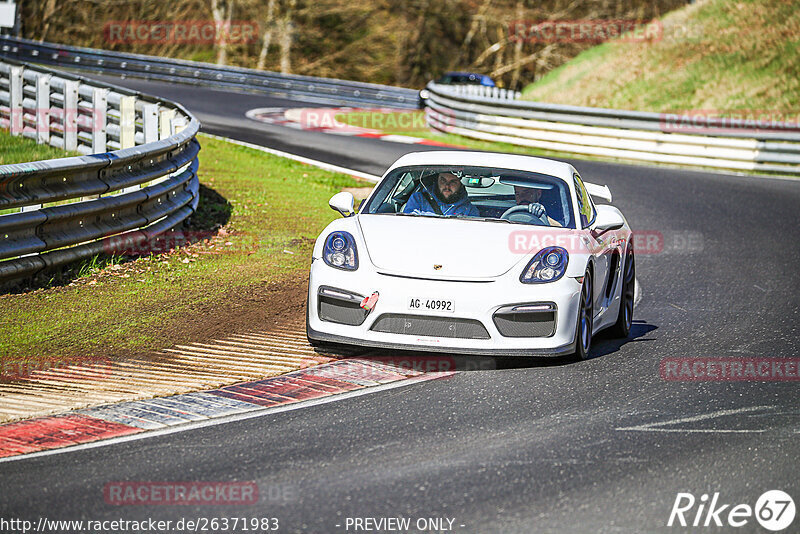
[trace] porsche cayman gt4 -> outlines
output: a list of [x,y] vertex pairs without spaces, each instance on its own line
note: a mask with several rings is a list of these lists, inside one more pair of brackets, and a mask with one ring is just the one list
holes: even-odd
[[357,211],[351,193],[337,193],[329,204],[343,216],[327,226],[318,239],[313,250],[307,307],[307,335],[312,345],[338,344],[468,354],[520,356],[571,355],[586,359],[595,333],[609,327],[617,337],[628,337],[633,316],[635,277],[634,253],[631,230],[621,211],[610,205],[611,195],[607,187],[584,182],[576,169],[567,163],[527,156],[455,151],[431,151],[403,155],[388,170]]

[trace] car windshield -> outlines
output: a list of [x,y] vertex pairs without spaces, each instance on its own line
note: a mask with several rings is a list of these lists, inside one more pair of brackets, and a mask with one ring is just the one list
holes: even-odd
[[450,84],[482,84],[482,76],[477,74],[457,73],[448,73],[437,80],[437,83]]
[[568,186],[563,180],[547,174],[518,170],[470,166],[410,166],[396,169],[386,176],[360,212],[368,214],[378,214],[441,217],[450,217],[531,225],[575,228]]

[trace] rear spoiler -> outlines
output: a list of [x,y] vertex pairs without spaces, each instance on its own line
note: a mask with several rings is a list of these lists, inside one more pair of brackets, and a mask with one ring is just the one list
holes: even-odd
[[587,192],[594,197],[604,200],[608,202],[612,202],[612,195],[608,186],[604,185],[601,186],[593,183],[583,182]]

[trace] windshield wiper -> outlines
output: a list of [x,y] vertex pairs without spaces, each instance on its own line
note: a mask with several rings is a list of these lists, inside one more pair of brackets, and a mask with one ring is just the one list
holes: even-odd
[[504,219],[485,217],[477,217],[463,216],[459,215],[457,216],[450,216],[453,218],[469,220],[485,221],[490,222],[499,222],[511,224],[520,224],[517,222]]
[[436,217],[436,215],[432,213],[411,213],[397,212],[395,213],[380,213],[383,214],[388,215],[403,216],[420,217],[431,216]]

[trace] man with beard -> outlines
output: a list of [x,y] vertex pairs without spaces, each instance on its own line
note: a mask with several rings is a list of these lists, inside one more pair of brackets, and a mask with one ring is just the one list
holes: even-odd
[[451,172],[442,172],[437,175],[436,185],[431,193],[423,181],[422,190],[414,193],[410,198],[403,210],[403,213],[424,214],[433,214],[445,216],[461,216],[476,217],[480,216],[479,212],[470,202],[468,196],[460,178]]

